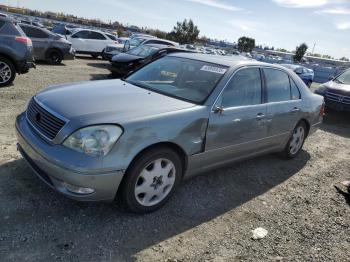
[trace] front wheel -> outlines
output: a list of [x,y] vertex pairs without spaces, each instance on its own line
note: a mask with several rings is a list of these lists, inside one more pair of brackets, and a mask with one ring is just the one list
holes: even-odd
[[48,56],[49,63],[54,64],[52,65],[57,65],[61,64],[61,63],[63,59],[63,57],[61,53],[57,51],[54,50],[50,52]]
[[300,122],[295,128],[285,148],[283,153],[286,158],[291,159],[296,157],[300,152],[301,151],[304,144],[306,138],[307,132],[306,124],[304,122]]
[[128,171],[122,185],[121,192],[121,198],[124,205],[133,212],[138,213],[146,213],[154,211],[164,205],[173,193],[181,180],[183,170],[180,158],[177,153],[170,149],[162,147],[147,151],[135,160],[131,167]]
[[6,58],[2,57],[0,57],[0,87],[2,87],[10,85],[14,80],[16,76],[16,72],[15,67],[11,61]]

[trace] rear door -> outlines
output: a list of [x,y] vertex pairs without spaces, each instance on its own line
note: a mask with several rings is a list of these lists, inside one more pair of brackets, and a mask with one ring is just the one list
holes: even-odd
[[247,156],[259,152],[264,151],[267,147],[265,139],[267,135],[267,131],[265,123],[266,111],[266,106],[263,102],[263,89],[261,72],[258,67],[250,67],[238,70],[226,87],[210,115],[206,143],[206,150],[212,162],[216,163],[220,163]]
[[279,146],[286,142],[297,123],[301,118],[301,103],[302,103],[300,91],[292,78],[285,72],[281,70],[273,68],[263,68],[266,88],[267,116],[266,121],[269,140],[272,146]]
[[101,53],[106,47],[108,44],[113,43],[113,41],[106,38],[104,34],[98,32],[92,31],[90,31],[89,38],[87,41],[87,47],[89,52]]
[[27,36],[31,39],[33,44],[34,54],[35,59],[40,60],[41,60],[45,59],[45,55],[48,48],[50,44],[50,38],[49,34],[42,30],[41,29],[30,26],[25,25],[21,25],[22,30],[26,33]]

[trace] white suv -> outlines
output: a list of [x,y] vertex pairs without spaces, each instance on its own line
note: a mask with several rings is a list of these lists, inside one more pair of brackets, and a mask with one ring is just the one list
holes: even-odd
[[70,35],[66,35],[67,40],[71,42],[73,47],[77,53],[88,54],[92,55],[93,57],[97,57],[102,54],[107,45],[117,43],[116,36],[106,33],[99,31],[87,29],[79,29],[77,30],[72,30]]

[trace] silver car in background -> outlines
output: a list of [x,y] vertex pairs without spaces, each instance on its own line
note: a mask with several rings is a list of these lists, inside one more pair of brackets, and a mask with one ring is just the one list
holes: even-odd
[[45,29],[39,27],[21,23],[19,25],[28,37],[32,40],[35,60],[40,61],[46,61],[52,64],[60,64],[64,60],[73,60],[75,56],[75,51],[72,47],[72,44],[68,41],[60,36]]
[[315,131],[323,119],[323,98],[311,92],[297,75],[283,67],[253,61],[190,53],[178,53],[163,57],[141,68],[125,79],[87,82],[49,87],[36,95],[31,99],[25,112],[18,116],[16,122],[19,150],[40,178],[49,186],[69,197],[77,200],[92,201],[120,199],[131,211],[141,213],[154,211],[168,200],[183,179],[198,173],[240,160],[274,152],[282,152],[286,158],[295,158],[301,150],[306,137]]

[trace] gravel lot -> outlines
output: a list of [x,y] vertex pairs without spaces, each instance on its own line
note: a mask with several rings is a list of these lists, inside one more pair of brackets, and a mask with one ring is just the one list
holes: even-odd
[[[124,213],[113,203],[80,203],[67,199],[43,185],[16,151],[14,124],[16,115],[24,109],[26,101],[38,91],[48,85],[75,81],[103,79],[109,77],[104,62],[85,58],[67,62],[62,66],[38,65],[37,69],[16,79],[13,86],[0,89],[0,261],[224,261],[350,261],[350,201],[337,193],[334,187],[342,181],[350,178],[350,115],[328,111],[322,129],[308,139],[303,152],[295,159],[290,161],[283,160],[277,155],[269,155],[237,164],[202,175],[185,182],[166,206],[157,212],[142,216]],[[260,226],[268,230],[268,235],[260,240],[252,240],[252,230]]]

